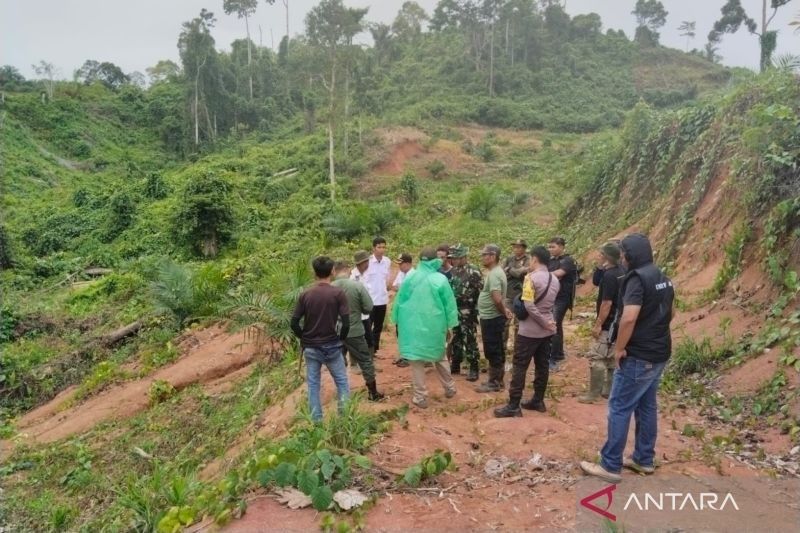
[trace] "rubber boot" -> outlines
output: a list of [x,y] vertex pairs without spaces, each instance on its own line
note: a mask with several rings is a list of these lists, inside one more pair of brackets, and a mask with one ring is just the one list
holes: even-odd
[[613,378],[614,370],[612,369],[606,369],[605,372],[603,384],[601,392],[601,396],[606,399],[608,399],[610,394],[611,388],[613,382]]
[[479,378],[479,366],[477,362],[473,363],[470,363],[468,375],[466,379],[467,381],[476,382]]
[[451,359],[450,372],[451,370],[451,375],[460,375],[461,364],[460,361],[452,360]]
[[606,370],[603,368],[596,368],[590,366],[588,390],[583,394],[578,397],[578,402],[585,404],[594,404],[600,397],[600,393],[603,388],[606,376]]
[[383,400],[386,397],[378,391],[375,381],[365,383],[368,390],[368,400],[375,402]]

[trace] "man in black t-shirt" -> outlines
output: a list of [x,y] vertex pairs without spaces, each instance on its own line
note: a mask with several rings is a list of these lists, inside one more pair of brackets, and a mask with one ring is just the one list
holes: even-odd
[[[614,350],[617,364],[608,405],[607,426],[607,440],[601,451],[600,463],[581,461],[580,466],[585,473],[612,483],[618,483],[622,479],[620,474],[623,466],[640,474],[652,474],[655,470],[655,450],[658,418],[657,393],[662,373],[671,355],[671,340],[670,325],[673,315],[674,291],[673,284],[653,262],[652,248],[647,237],[641,234],[632,234],[624,238],[620,244],[621,255],[627,272],[621,283],[619,309],[611,329],[611,340],[616,342]],[[631,416],[635,413],[636,422],[634,451],[631,457],[623,458],[627,440]]]
[[578,276],[577,266],[572,257],[565,253],[566,241],[561,237],[553,237],[548,244],[548,248],[551,257],[548,269],[559,279],[560,287],[553,310],[558,332],[551,338],[550,371],[555,372],[559,370],[561,362],[565,359],[563,327],[563,323],[567,310],[572,307],[574,291]]
[[[301,339],[301,347],[306,363],[308,393],[312,419],[319,422],[322,418],[322,408],[320,396],[321,382],[321,366],[326,365],[336,385],[340,413],[349,395],[349,385],[342,350],[343,340],[347,339],[350,327],[349,306],[346,294],[342,289],[331,284],[331,280],[334,263],[329,257],[319,256],[312,263],[317,282],[299,296],[290,324],[295,335]],[[337,334],[337,322],[341,322],[341,329]]]
[[614,355],[614,346],[609,339],[609,330],[616,314],[619,289],[620,282],[624,276],[624,270],[619,266],[620,254],[618,244],[614,242],[608,242],[599,249],[603,264],[597,267],[593,276],[593,281],[599,288],[596,306],[597,317],[592,331],[592,335],[595,341],[588,353],[590,375],[588,389],[586,393],[577,398],[580,403],[594,403],[599,397],[608,398],[615,366]]

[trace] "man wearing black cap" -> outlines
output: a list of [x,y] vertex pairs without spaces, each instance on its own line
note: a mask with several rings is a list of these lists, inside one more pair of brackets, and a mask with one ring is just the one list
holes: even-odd
[[505,304],[505,297],[507,290],[507,280],[506,275],[499,263],[501,250],[496,244],[487,244],[481,252],[482,262],[487,271],[483,287],[479,295],[477,308],[478,308],[484,351],[484,355],[489,363],[489,375],[488,380],[477,388],[476,392],[498,392],[504,389],[504,381],[505,347],[503,341],[503,335],[507,322],[513,315],[511,311]]
[[590,375],[588,391],[577,399],[581,403],[594,403],[599,397],[608,398],[615,366],[614,355],[614,346],[609,339],[609,330],[616,313],[619,289],[619,285],[626,272],[619,266],[620,254],[618,244],[614,242],[607,242],[599,250],[602,262],[593,275],[593,279],[600,279],[596,284],[599,288],[596,305],[597,317],[592,331],[592,335],[595,341],[588,354]]
[[[407,253],[403,253],[394,261],[398,266],[398,271],[392,283],[392,288],[395,292],[399,291],[402,284],[408,276],[412,274],[415,270],[412,265],[413,260],[411,255]],[[405,359],[399,356],[394,362],[394,364],[400,367],[409,367],[409,362]]]
[[[649,240],[642,233],[625,236],[620,245],[621,258],[627,272],[621,283],[619,310],[612,326],[611,340],[615,342],[616,365],[608,407],[607,440],[601,451],[600,464],[583,461],[579,465],[585,473],[612,483],[620,483],[622,467],[628,468],[640,474],[652,474],[655,470],[654,462],[658,420],[657,393],[662,373],[670,357],[672,348],[670,326],[673,315],[674,292],[673,283],[653,262],[653,253]],[[636,421],[634,450],[631,457],[623,459],[632,414]]]
[[560,290],[555,301],[554,313],[558,332],[552,337],[550,360],[550,370],[555,372],[560,369],[560,364],[565,360],[563,325],[563,321],[568,310],[572,307],[575,288],[578,276],[577,266],[572,257],[565,253],[566,241],[561,237],[553,237],[547,245],[551,256],[548,268],[560,281]]
[[477,381],[479,376],[479,362],[480,354],[477,343],[477,333],[478,317],[477,304],[480,293],[483,287],[483,281],[480,269],[468,263],[468,248],[461,243],[450,248],[448,256],[453,263],[452,276],[450,281],[456,300],[459,316],[459,324],[453,331],[451,363],[451,374],[460,374],[461,363],[465,361],[469,366],[467,381]]
[[[521,295],[523,282],[528,272],[530,261],[530,257],[527,253],[527,242],[523,239],[518,239],[511,244],[512,246],[513,254],[505,259],[503,266],[508,282],[508,286],[506,296],[506,304],[510,309],[516,296]],[[509,329],[514,328],[514,334],[511,338],[515,338],[518,328],[518,321],[513,317],[504,333],[504,342],[508,347]]]

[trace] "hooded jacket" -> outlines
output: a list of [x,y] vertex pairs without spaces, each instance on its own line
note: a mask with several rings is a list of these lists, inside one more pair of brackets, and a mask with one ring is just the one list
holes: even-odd
[[415,272],[407,277],[401,285],[393,305],[391,319],[398,327],[398,342],[400,355],[407,360],[439,361],[443,358],[445,351],[447,329],[458,326],[458,313],[454,294],[446,277],[438,271],[442,264],[440,258],[420,262]]
[[616,317],[611,327],[611,336],[612,342],[616,341],[619,321],[626,305],[641,305],[641,309],[636,321],[631,338],[626,347],[627,356],[655,363],[667,361],[671,354],[671,341],[670,324],[672,317],[674,294],[673,282],[653,263],[653,253],[649,240],[643,234],[632,234],[622,239],[621,246],[628,263],[628,271],[623,279],[620,291],[620,300]]

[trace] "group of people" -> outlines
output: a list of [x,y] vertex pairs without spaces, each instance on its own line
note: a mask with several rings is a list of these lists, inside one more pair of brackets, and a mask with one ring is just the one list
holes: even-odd
[[[312,419],[321,420],[320,383],[321,366],[325,365],[333,376],[341,408],[349,393],[346,365],[347,352],[363,374],[370,400],[379,401],[385,396],[377,390],[374,364],[387,311],[390,291],[396,291],[390,318],[396,329],[400,357],[394,363],[412,368],[412,404],[423,409],[428,407],[426,368],[432,366],[448,400],[456,394],[454,375],[460,375],[464,363],[467,381],[479,380],[478,327],[488,368],[486,380],[474,390],[484,393],[505,391],[506,345],[513,331],[513,349],[508,404],[494,410],[495,417],[521,417],[523,409],[546,412],[545,398],[550,372],[558,370],[565,357],[563,321],[574,300],[580,272],[575,261],[565,251],[565,239],[555,236],[546,246],[529,247],[521,238],[511,244],[513,253],[503,261],[501,247],[488,243],[479,253],[485,273],[468,262],[468,248],[462,244],[422,248],[416,269],[410,254],[401,254],[397,259],[397,273],[392,277],[391,261],[386,257],[386,241],[379,237],[374,240],[372,255],[365,251],[356,252],[352,267],[346,262],[318,256],[312,264],[318,282],[301,295],[292,318],[292,329],[300,339],[307,367],[307,379]],[[581,468],[588,474],[618,483],[622,466],[652,474],[657,427],[656,393],[663,369],[671,353],[670,324],[674,294],[671,281],[654,265],[651,244],[645,235],[635,234],[604,244],[591,279],[598,288],[596,317],[592,330],[594,342],[589,351],[589,380],[586,392],[577,399],[584,404],[608,398],[608,438],[599,463],[581,462]],[[632,458],[622,459],[631,415],[636,417],[636,444]],[[533,396],[523,402],[526,375],[532,360],[534,365]]]

